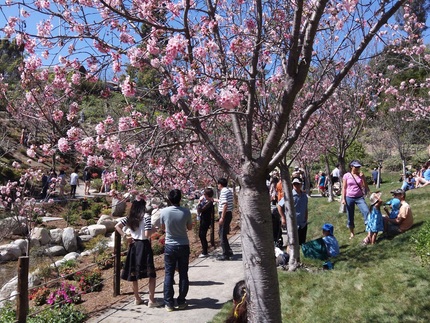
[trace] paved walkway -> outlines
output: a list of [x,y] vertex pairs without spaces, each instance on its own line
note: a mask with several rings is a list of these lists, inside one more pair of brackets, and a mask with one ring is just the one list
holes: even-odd
[[[232,261],[216,261],[215,256],[222,253],[220,249],[215,250],[210,257],[202,259],[198,258],[191,263],[189,269],[189,274],[190,286],[187,298],[188,307],[184,310],[176,310],[172,312],[167,312],[164,307],[158,308],[149,308],[145,305],[134,306],[134,299],[132,296],[126,303],[112,305],[112,308],[96,317],[91,318],[87,322],[94,323],[98,322],[127,323],[135,322],[156,323],[201,323],[210,322],[213,318],[220,310],[225,303],[232,299],[232,292],[235,284],[244,277],[242,261],[242,256],[240,235],[238,234],[230,238],[230,244],[234,254]],[[156,288],[156,298],[158,302],[162,303],[163,299],[163,284],[161,281]],[[178,286],[174,284],[175,296],[178,297]],[[177,273],[175,279],[176,283],[180,280]],[[144,298],[147,300],[147,294]]]

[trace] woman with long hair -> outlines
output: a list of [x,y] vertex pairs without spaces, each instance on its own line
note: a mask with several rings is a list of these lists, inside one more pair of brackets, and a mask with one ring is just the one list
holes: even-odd
[[148,308],[157,307],[161,305],[156,302],[154,297],[155,293],[156,275],[150,238],[152,230],[151,219],[151,214],[145,214],[146,206],[146,202],[142,199],[138,197],[132,204],[128,216],[119,221],[115,228],[127,242],[129,246],[124,268],[121,274],[122,279],[132,282],[133,291],[136,305],[144,303],[139,294],[138,280],[144,278],[149,278],[149,295]]
[[230,316],[227,318],[226,323],[243,323],[247,322],[247,310],[248,294],[245,282],[246,281],[242,280],[237,282],[234,288],[233,293],[233,310]]

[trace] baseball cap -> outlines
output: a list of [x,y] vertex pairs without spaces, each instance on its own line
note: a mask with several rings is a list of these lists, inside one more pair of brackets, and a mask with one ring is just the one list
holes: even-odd
[[333,235],[334,231],[334,227],[333,225],[329,223],[325,223],[322,227],[323,232],[324,231],[326,231],[330,232],[331,235]]
[[360,167],[362,166],[360,162],[356,160],[353,160],[350,164],[351,167]]
[[302,181],[298,178],[297,177],[293,179],[292,184],[296,183],[300,183],[301,185]]

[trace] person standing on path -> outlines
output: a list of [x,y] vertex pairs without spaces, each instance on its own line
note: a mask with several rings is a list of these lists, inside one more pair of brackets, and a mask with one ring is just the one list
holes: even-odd
[[90,195],[89,188],[90,190],[91,182],[91,172],[89,167],[87,165],[84,169],[84,175],[83,173],[84,183],[84,194],[86,195]]
[[343,177],[342,192],[342,204],[346,205],[347,215],[347,225],[350,230],[350,240],[355,236],[354,230],[355,226],[354,219],[355,205],[357,205],[363,217],[366,226],[369,209],[365,201],[365,195],[369,192],[369,188],[364,175],[360,171],[362,165],[359,161],[355,160],[350,163],[350,172],[346,173]]
[[79,176],[77,172],[77,171],[76,167],[75,169],[70,176],[70,182],[71,190],[70,194],[71,198],[75,198],[76,196],[76,189],[78,185],[79,187]]
[[174,291],[173,286],[175,270],[177,267],[179,274],[179,295],[177,299],[177,305],[176,309],[184,309],[187,307],[186,298],[188,292],[189,286],[188,272],[190,249],[187,231],[192,229],[192,219],[190,210],[180,206],[182,195],[180,189],[174,189],[169,192],[168,199],[172,205],[161,210],[160,221],[163,230],[166,232],[164,257],[165,265],[164,292],[164,299],[165,309],[169,312],[174,311]]
[[146,203],[142,198],[137,198],[132,203],[128,216],[123,218],[116,224],[115,228],[127,242],[129,246],[125,263],[124,268],[121,274],[122,279],[132,282],[133,293],[135,298],[135,305],[140,305],[144,301],[140,298],[138,284],[138,280],[144,278],[149,278],[149,296],[148,307],[152,308],[161,306],[155,301],[155,297],[156,274],[153,257],[153,252],[151,247],[150,236],[152,231],[151,216],[145,214]]
[[212,188],[206,188],[204,191],[204,198],[201,203],[198,203],[197,210],[200,215],[199,237],[202,245],[202,252],[199,258],[204,258],[208,256],[208,249],[207,232],[211,224],[212,217],[214,212],[214,202],[213,198],[214,192]]
[[220,261],[228,260],[234,255],[230,247],[227,235],[228,235],[230,228],[230,224],[232,220],[233,202],[233,194],[231,190],[227,186],[227,179],[223,178],[219,178],[217,184],[218,182],[218,189],[220,190],[218,211],[220,216],[219,221],[219,235],[223,252],[223,255],[218,257],[217,260],[222,260]]

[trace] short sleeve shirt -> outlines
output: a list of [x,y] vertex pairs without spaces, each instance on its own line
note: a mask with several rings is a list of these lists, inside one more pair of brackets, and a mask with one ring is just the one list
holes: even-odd
[[160,219],[161,224],[164,224],[166,233],[165,245],[189,245],[189,241],[187,233],[187,225],[192,225],[192,219],[190,210],[186,208],[179,206],[170,206],[161,210]]
[[126,232],[130,233],[132,238],[136,240],[147,240],[147,239],[145,235],[145,231],[149,231],[152,229],[151,220],[151,216],[149,215],[145,215],[143,219],[139,222],[139,227],[134,230],[133,230],[127,226],[128,222],[128,217],[121,218],[119,221],[125,228],[125,230],[123,227],[123,231]]

